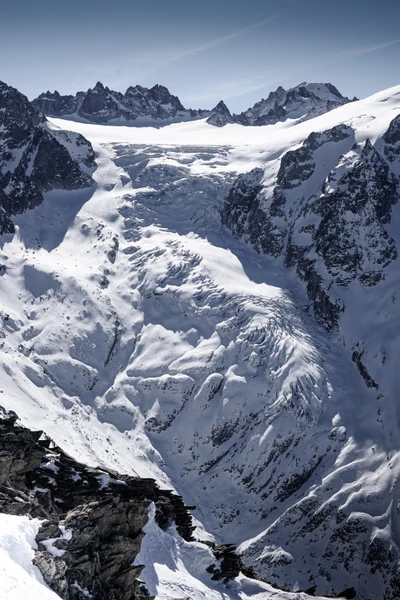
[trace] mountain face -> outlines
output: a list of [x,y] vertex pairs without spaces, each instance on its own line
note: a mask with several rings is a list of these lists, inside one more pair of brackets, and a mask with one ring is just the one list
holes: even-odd
[[1,130],[0,151],[0,232],[5,233],[14,233],[14,227],[10,217],[34,207],[41,203],[45,192],[58,189],[70,190],[84,188],[93,184],[90,173],[94,166],[94,152],[91,144],[79,134],[53,130],[49,126],[44,116],[37,111],[22,94],[15,89],[0,82],[0,126]]
[[289,119],[298,119],[305,120],[310,119],[350,102],[348,98],[342,96],[338,90],[330,83],[303,83],[287,91],[280,86],[276,91],[270,93],[267,99],[264,99],[257,103],[251,108],[236,116],[236,122],[246,125],[259,126],[272,124]]
[[[259,168],[239,178],[231,189],[222,212],[222,220],[238,236],[244,236],[260,251],[275,257],[282,256],[287,267],[295,267],[298,277],[304,281],[318,321],[328,329],[338,329],[340,317],[344,305],[337,290],[357,281],[364,287],[374,286],[384,279],[386,267],[397,258],[396,244],[384,226],[390,222],[392,207],[399,201],[399,180],[389,167],[383,156],[377,152],[368,139],[361,144],[355,144],[355,131],[344,124],[318,134],[312,133],[297,150],[291,150],[282,156],[274,185],[269,184],[267,189],[261,184],[266,173]],[[383,140],[392,140],[391,134],[397,122],[397,117],[383,136]],[[392,144],[385,145],[384,155],[391,152]],[[326,156],[324,168],[321,167],[321,156]]]
[[[400,594],[400,472],[398,390],[399,257],[400,87],[313,118],[288,123],[286,127],[211,127],[205,121],[162,128],[128,128],[70,123],[76,132],[91,136],[97,163],[93,195],[78,203],[74,191],[65,189],[55,203],[50,193],[42,204],[13,218],[17,236],[2,236],[0,252],[0,405],[19,414],[20,421],[3,414],[0,419],[0,507],[0,546],[14,565],[23,550],[30,569],[34,558],[42,592],[78,600],[91,596],[140,598],[147,593],[158,600],[181,597],[196,600],[303,600],[316,594],[344,598],[396,600]],[[214,111],[217,126],[230,117],[221,103]],[[24,537],[18,552],[12,552],[16,532]],[[28,516],[43,518],[45,523],[28,520]]]
[[61,96],[57,91],[44,93],[32,101],[32,105],[38,110],[49,116],[64,117],[77,117],[95,123],[103,123],[114,120],[133,121],[144,119],[150,121],[162,121],[196,119],[208,114],[208,111],[185,109],[177,97],[171,94],[165,86],[157,85],[149,89],[141,86],[130,86],[124,94],[111,90],[99,81],[95,87],[85,92],[79,92],[74,96]]

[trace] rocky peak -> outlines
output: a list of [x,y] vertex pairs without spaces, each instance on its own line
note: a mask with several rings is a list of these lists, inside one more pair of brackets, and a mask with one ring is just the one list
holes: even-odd
[[168,89],[164,86],[156,84],[156,85],[149,89],[148,92],[149,95],[153,100],[161,105],[166,105],[170,104],[176,111],[184,111],[185,109],[177,96],[171,94]]
[[225,125],[229,123],[233,123],[234,120],[230,112],[225,103],[222,100],[212,109],[211,113],[206,122],[211,125],[219,127],[223,127]]
[[[67,114],[74,114],[78,111],[79,98],[71,95],[61,95],[57,90],[53,92],[48,91],[39,95],[31,104],[36,109],[42,113],[49,116],[61,117]],[[79,91],[77,95],[78,97]]]
[[105,111],[110,112],[115,111],[118,107],[118,101],[112,92],[100,82],[97,82],[95,87],[88,90],[79,109],[82,115],[95,115]]
[[5,148],[6,142],[9,149],[14,148],[28,138],[33,128],[37,127],[41,123],[45,121],[44,117],[35,110],[30,104],[28,99],[16,89],[0,81],[0,126],[6,132],[2,134],[1,147]]
[[289,119],[297,119],[306,120],[327,112],[350,101],[348,98],[342,96],[338,90],[330,83],[308,83],[304,82],[299,85],[286,91],[282,86],[278,87],[276,91],[270,93],[267,99],[263,99],[248,110],[235,117],[237,121],[245,125],[265,125],[272,124]]

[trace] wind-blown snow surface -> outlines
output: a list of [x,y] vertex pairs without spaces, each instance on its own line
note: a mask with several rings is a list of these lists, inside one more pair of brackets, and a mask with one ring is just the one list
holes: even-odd
[[[367,389],[342,340],[344,333],[328,334],[320,329],[306,310],[308,301],[293,272],[284,270],[280,262],[260,255],[221,226],[218,212],[235,176],[265,163],[277,168],[282,154],[303,141],[313,131],[323,131],[343,122],[353,126],[357,143],[369,138],[374,143],[400,111],[400,87],[338,109],[300,125],[293,122],[257,128],[228,125],[220,130],[200,121],[157,129],[101,126],[51,120],[57,126],[81,133],[91,141],[98,154],[95,192],[49,193],[41,206],[15,219],[18,234],[1,238],[0,263],[7,267],[0,278],[2,317],[0,404],[16,411],[27,426],[44,429],[65,450],[82,461],[157,479],[164,486],[175,487],[188,503],[197,505],[196,518],[221,542],[240,543],[245,559],[263,576],[291,590],[307,589],[316,583],[318,593],[338,593],[354,584],[362,600],[381,596],[385,585],[382,574],[371,575],[366,559],[372,540],[391,546],[394,557],[400,540],[398,516],[399,430],[395,409],[395,390],[377,420],[376,390]],[[364,316],[368,323],[379,323],[373,305]],[[345,324],[354,331],[363,326],[356,320]],[[391,367],[392,389],[396,389],[396,369]]]
[[36,519],[31,520],[27,517],[0,514],[0,581],[1,597],[6,600],[57,600],[59,596],[47,588],[39,570],[31,563],[34,556],[33,548],[36,548],[35,538],[40,526],[40,521]]

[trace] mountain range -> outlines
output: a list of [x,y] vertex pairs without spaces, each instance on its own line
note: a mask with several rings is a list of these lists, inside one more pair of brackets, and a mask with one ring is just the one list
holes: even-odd
[[185,109],[177,96],[172,95],[166,87],[157,85],[149,89],[138,85],[129,87],[124,94],[111,90],[98,81],[95,87],[72,95],[61,96],[57,91],[43,93],[31,102],[33,106],[47,116],[80,119],[95,123],[105,123],[162,124],[206,118],[208,123],[220,127],[230,123],[237,123],[248,126],[258,126],[272,124],[290,119],[310,119],[351,101],[345,97],[331,84],[313,84],[303,83],[289,90],[285,90],[281,87],[246,111],[238,115],[232,115],[223,101],[219,102],[212,111]]
[[97,84],[97,92],[57,99],[57,109],[30,102],[14,88],[0,84],[1,165],[0,196],[3,217],[0,241],[0,546],[0,582],[11,598],[136,600],[153,597],[159,600],[303,600],[326,597],[395,600],[400,596],[400,470],[398,393],[400,196],[400,86],[351,103],[330,84],[302,84],[291,90],[278,90],[240,116],[233,116],[222,102],[210,113],[189,113],[164,87],[134,89],[136,119],[179,120],[168,127],[121,127],[111,120],[129,121],[125,99],[118,108],[115,93]]

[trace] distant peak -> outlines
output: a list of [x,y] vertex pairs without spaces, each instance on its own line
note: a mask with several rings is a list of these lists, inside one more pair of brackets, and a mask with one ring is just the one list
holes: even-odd
[[225,111],[230,112],[228,108],[223,100],[222,100],[214,107],[213,111],[220,111],[218,112]]
[[207,120],[207,123],[214,126],[221,127],[229,123],[233,123],[234,120],[228,108],[225,103],[221,100],[211,111],[210,115]]
[[159,84],[155,84],[151,89],[151,91],[157,91],[170,93],[168,88],[165,86]]

